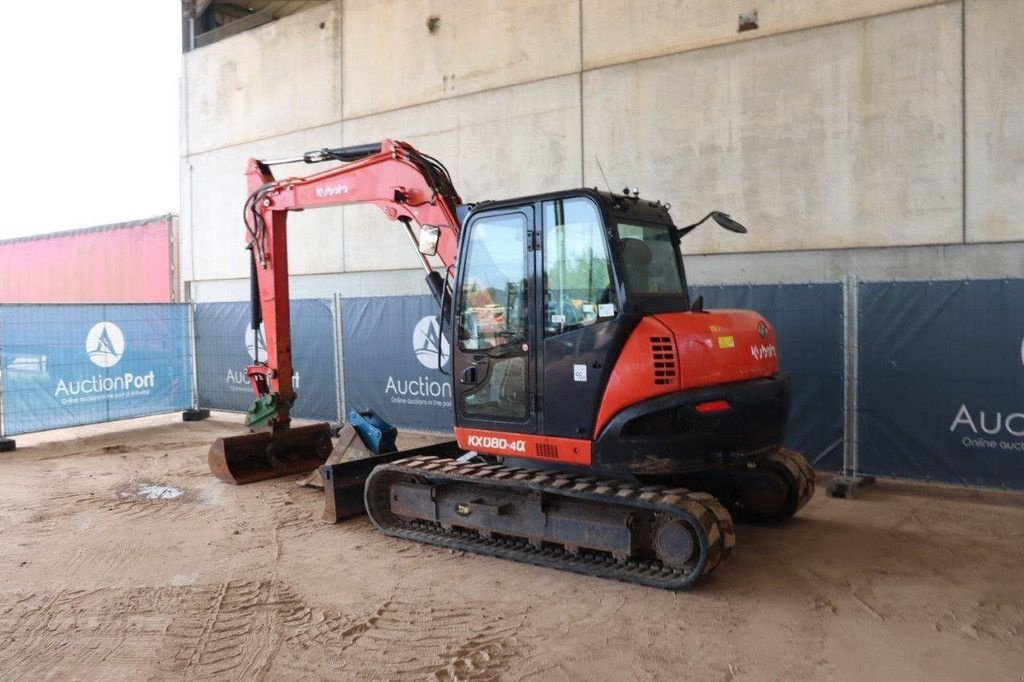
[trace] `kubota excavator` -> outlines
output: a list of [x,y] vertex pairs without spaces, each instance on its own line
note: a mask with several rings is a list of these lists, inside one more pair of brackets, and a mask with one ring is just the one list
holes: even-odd
[[[675,227],[665,204],[640,198],[635,190],[619,194],[582,189],[464,205],[443,165],[405,142],[386,140],[377,144],[311,151],[298,158],[248,162],[249,197],[244,208],[252,271],[253,329],[264,323],[267,360],[247,367],[256,398],[247,418],[250,434],[216,440],[208,456],[213,474],[227,482],[242,483],[312,470],[322,464],[332,448],[328,423],[292,428],[289,415],[293,402],[286,224],[288,211],[360,203],[376,204],[389,220],[401,222],[417,248],[431,292],[438,301],[443,336],[450,339],[455,441],[322,467],[329,518],[366,512],[379,530],[390,535],[552,567],[671,589],[685,588],[724,562],[735,544],[732,514],[757,522],[779,522],[795,514],[814,494],[814,473],[802,456],[781,446],[789,407],[788,377],[780,373],[772,325],[752,310],[704,310],[702,299],[689,299],[679,240],[709,218],[735,233],[747,230],[724,213],[713,212],[694,225]],[[304,177],[274,178],[270,167],[278,163],[341,161],[342,165]],[[437,256],[443,267],[437,273],[429,257]]]

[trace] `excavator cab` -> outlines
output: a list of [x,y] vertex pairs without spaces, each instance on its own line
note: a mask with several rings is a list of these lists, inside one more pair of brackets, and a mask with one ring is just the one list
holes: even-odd
[[[455,279],[453,367],[456,425],[464,429],[583,438],[591,437],[602,387],[626,332],[647,309],[682,311],[689,307],[675,228],[662,204],[608,195],[591,190],[579,190],[479,205],[471,212],[463,228],[459,274]],[[570,403],[559,405],[561,397],[572,398]]]
[[[697,225],[676,228],[664,203],[639,198],[582,189],[477,205],[464,223],[454,295],[452,349],[456,434],[461,445],[499,454],[566,465],[585,465],[601,473],[630,476],[675,474],[698,469],[738,453],[780,444],[788,408],[788,384],[778,370],[770,324],[754,312],[691,310],[679,240]],[[723,213],[708,214],[727,229],[740,233],[746,229]]]

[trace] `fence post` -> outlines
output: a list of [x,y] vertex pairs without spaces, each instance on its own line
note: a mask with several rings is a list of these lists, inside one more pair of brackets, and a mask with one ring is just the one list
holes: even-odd
[[4,384],[6,380],[6,366],[4,358],[4,339],[2,326],[0,326],[0,452],[8,452],[16,450],[16,443],[14,439],[6,437],[6,415],[5,392]]
[[857,275],[853,275],[851,279],[850,294],[850,316],[851,324],[848,349],[850,366],[849,390],[851,398],[850,421],[850,458],[848,475],[857,478],[859,467],[859,362],[860,337],[859,330],[859,295],[860,283]]
[[193,294],[193,287],[189,286],[188,291],[188,332],[189,340],[191,392],[192,393],[191,408],[182,413],[182,421],[198,421],[210,417],[210,410],[199,408],[198,399],[198,366],[196,354],[197,347],[195,318],[196,306]]
[[830,496],[852,498],[856,490],[874,482],[873,477],[863,477],[859,475],[858,403],[859,381],[859,295],[860,283],[857,274],[845,276],[843,284],[843,341],[844,363],[844,417],[843,440],[843,474],[832,479],[827,486],[827,492]]
[[332,307],[334,344],[335,382],[336,395],[337,415],[339,424],[344,424],[346,420],[344,385],[343,345],[340,294],[334,293]]

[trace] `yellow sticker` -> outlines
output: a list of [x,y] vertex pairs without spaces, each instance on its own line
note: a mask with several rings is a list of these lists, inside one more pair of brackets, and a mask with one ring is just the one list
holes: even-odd
[[735,347],[734,337],[730,336],[722,336],[718,338],[718,344],[720,349],[733,348]]
[[718,325],[710,325],[709,330],[714,333],[716,333],[722,331],[720,326]]

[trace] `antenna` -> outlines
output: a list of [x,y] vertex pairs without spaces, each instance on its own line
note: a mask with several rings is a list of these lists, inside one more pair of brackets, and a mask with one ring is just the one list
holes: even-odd
[[604,180],[609,193],[609,194],[613,194],[609,183],[606,177],[602,166],[599,159],[595,154],[595,160],[601,173],[602,177]]

